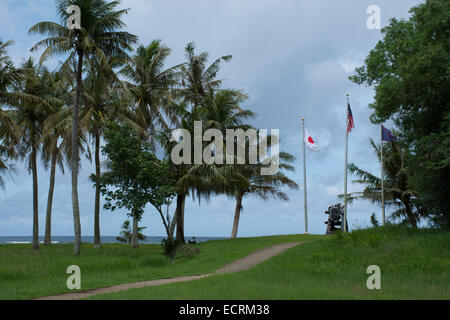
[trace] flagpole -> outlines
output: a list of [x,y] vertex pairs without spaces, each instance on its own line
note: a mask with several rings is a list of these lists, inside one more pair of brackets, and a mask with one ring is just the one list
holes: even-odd
[[384,177],[383,158],[383,125],[380,125],[381,137],[381,142],[380,146],[381,150],[381,186],[382,206],[382,223],[384,227],[385,225],[385,208],[384,189]]
[[305,146],[306,142],[305,143],[306,138],[305,133],[305,118],[302,118],[303,130],[303,157],[303,167],[304,187],[304,205],[305,225],[305,234],[308,234],[308,227],[307,208],[307,190],[306,171],[306,150]]
[[347,220],[347,208],[348,204],[347,193],[347,183],[348,163],[348,139],[349,135],[348,128],[348,112],[349,98],[349,94],[347,94],[346,114],[347,118],[346,132],[345,153],[345,169],[344,190],[344,218],[342,223],[343,225],[343,232],[347,232],[348,231]]

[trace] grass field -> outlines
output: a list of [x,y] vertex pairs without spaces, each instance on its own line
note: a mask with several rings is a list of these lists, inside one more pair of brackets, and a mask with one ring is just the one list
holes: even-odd
[[[355,231],[348,235],[331,237],[307,243],[291,249],[280,255],[248,271],[235,274],[220,275],[209,278],[186,283],[165,285],[158,287],[151,287],[95,296],[90,299],[185,299],[205,300],[216,299],[220,300],[243,299],[406,299],[450,299],[450,234],[433,230],[421,230],[415,231],[401,227],[390,227]],[[366,272],[368,265],[378,265],[381,269],[381,290],[367,290],[366,281],[369,276]]]
[[[234,274],[219,275],[197,281],[145,288],[95,296],[91,299],[196,299],[200,300],[259,299],[450,299],[450,233],[433,230],[412,230],[397,226],[355,231],[347,235],[338,235],[330,237],[295,235],[215,241],[194,245],[200,251],[190,258],[184,258],[173,261],[163,255],[160,245],[143,245],[136,250],[124,245],[106,245],[100,249],[95,249],[90,245],[84,245],[81,256],[72,256],[72,245],[56,245],[33,252],[30,245],[0,245],[0,299],[27,299],[69,292],[65,285],[68,276],[65,272],[69,265],[78,265],[81,269],[83,290],[139,281],[209,273],[222,267],[259,249],[282,243],[296,241],[307,241],[302,245],[291,249],[250,270]],[[378,265],[381,269],[381,290],[369,291],[366,286],[368,276],[366,272],[368,265]]]
[[66,272],[67,267],[71,265],[78,265],[81,269],[82,290],[111,286],[118,284],[188,275],[198,275],[214,271],[259,249],[286,242],[321,239],[321,236],[284,236],[215,241],[194,245],[200,252],[190,259],[183,258],[173,261],[162,255],[161,245],[141,245],[141,249],[134,249],[125,245],[105,245],[100,249],[94,249],[92,245],[84,245],[81,256],[74,257],[72,253],[73,245],[54,245],[50,247],[41,246],[39,251],[33,252],[30,245],[0,245],[0,299],[28,299],[69,292],[66,286],[66,281],[69,276]]

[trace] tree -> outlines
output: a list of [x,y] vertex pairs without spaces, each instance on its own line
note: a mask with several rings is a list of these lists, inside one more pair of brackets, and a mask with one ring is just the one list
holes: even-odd
[[156,145],[154,139],[157,133],[160,128],[168,129],[170,125],[176,123],[176,114],[170,103],[171,94],[177,82],[179,65],[164,70],[165,61],[172,51],[167,47],[161,44],[161,40],[154,40],[147,47],[143,46],[138,47],[134,56],[128,60],[125,66],[121,69],[120,73],[132,82],[126,82],[126,86],[136,107],[131,110],[132,114],[129,118],[134,120],[133,127],[140,132],[143,140],[149,140],[152,146]]
[[43,124],[42,135],[43,142],[42,151],[42,159],[46,170],[50,164],[50,176],[48,196],[46,214],[44,240],[44,246],[52,245],[51,236],[51,230],[52,208],[57,164],[64,174],[64,146],[67,142],[68,138],[65,130],[55,127],[50,129],[48,126],[55,115],[61,111],[65,100],[67,100],[68,92],[69,87],[61,73],[55,72],[48,72],[41,80],[45,88],[45,92],[40,92],[51,105],[52,107],[49,111]]
[[446,0],[428,0],[410,10],[412,17],[408,20],[392,19],[389,25],[382,30],[383,38],[370,53],[362,67],[357,69],[355,75],[349,79],[358,84],[365,84],[375,87],[375,102],[369,106],[374,110],[370,120],[375,123],[380,123],[392,119],[400,130],[400,137],[405,146],[409,146],[411,150],[408,156],[407,163],[411,187],[418,192],[420,202],[442,227],[450,228],[450,201],[448,195],[450,191],[450,151],[450,79],[449,75],[450,59],[449,25],[450,13],[450,2]]
[[[260,160],[256,165],[247,164],[243,165],[235,165],[237,173],[245,178],[231,185],[231,194],[235,197],[236,201],[235,213],[232,231],[231,238],[236,238],[238,233],[239,220],[244,206],[242,205],[244,197],[248,195],[255,195],[263,200],[267,200],[271,197],[285,201],[289,201],[288,196],[280,189],[283,187],[287,187],[294,190],[298,189],[298,185],[281,171],[273,175],[261,175],[261,169],[266,166],[264,162]],[[279,155],[274,155],[271,157],[278,156],[280,160],[279,166],[280,170],[294,171],[294,168],[288,164],[294,162],[296,157],[284,152],[280,152]]]
[[[137,42],[137,37],[126,32],[120,31],[124,26],[122,16],[127,13],[127,9],[116,11],[115,9],[122,1],[116,1],[108,2],[104,0],[57,0],[57,11],[62,24],[51,22],[41,22],[29,29],[29,34],[42,34],[49,37],[35,44],[31,51],[35,51],[41,48],[45,48],[41,58],[41,63],[47,58],[56,54],[69,54],[66,65],[76,60],[76,89],[73,108],[72,125],[72,159],[71,163],[72,179],[72,197],[75,235],[74,254],[78,255],[81,251],[81,229],[78,196],[78,168],[79,164],[78,151],[78,117],[82,94],[83,62],[85,58],[91,59],[95,57],[100,58],[104,67],[108,66],[108,58],[124,59],[128,57],[127,51],[132,51],[131,46]],[[77,5],[81,11],[81,30],[69,30],[65,26],[70,16],[66,9],[71,5]]]
[[[222,61],[228,61],[233,57],[229,56],[224,56],[214,61],[211,65],[207,66],[209,56],[206,52],[196,55],[194,43],[190,43],[185,47],[186,62],[180,66],[180,73],[181,83],[179,88],[172,90],[174,98],[170,103],[172,108],[179,118],[176,124],[178,129],[184,129],[190,132],[192,137],[194,132],[194,125],[195,121],[208,121],[208,103],[211,103],[211,97],[219,88],[222,82],[217,77]],[[210,194],[209,188],[215,183],[223,183],[225,179],[215,166],[198,166],[186,164],[176,165],[171,164],[173,175],[177,185],[176,209],[173,220],[176,224],[176,240],[185,244],[184,229],[184,215],[186,199],[190,192],[197,192],[198,196]],[[172,149],[177,142],[171,141],[172,133],[169,128],[164,128],[162,133],[159,134],[159,140],[166,153],[166,156],[170,157]],[[208,172],[208,176],[198,176],[199,171]],[[205,187],[205,181],[211,181],[206,188]]]
[[13,164],[8,162],[7,159],[11,158],[11,153],[6,150],[7,149],[2,146],[0,146],[0,188],[4,188],[5,184],[4,178],[3,177],[7,175],[10,175],[15,172],[15,168]]
[[[397,143],[394,142],[387,145],[383,146],[383,171],[385,175],[384,180],[384,184],[385,202],[387,206],[394,206],[398,208],[392,215],[393,219],[401,218],[402,219],[406,218],[405,222],[409,223],[412,227],[417,228],[417,224],[423,214],[422,208],[414,202],[418,192],[410,189],[409,176],[407,171],[405,159],[407,158],[408,148],[403,148]],[[354,164],[349,164],[349,172],[359,179],[352,182],[367,186],[362,192],[357,192],[349,195],[350,200],[359,199],[367,199],[374,203],[381,204],[382,200],[381,191],[381,179],[367,171],[361,169]],[[379,161],[381,161],[381,147],[376,145],[371,139],[371,145],[372,145]]]
[[[136,132],[132,130],[129,126],[119,126],[116,122],[108,125],[104,134],[106,143],[106,146],[102,148],[102,152],[107,158],[106,166],[108,171],[102,175],[100,179],[92,176],[93,180],[100,185],[101,191],[105,196],[105,209],[114,211],[119,208],[124,208],[129,210],[129,214],[133,219],[133,239],[132,244],[134,248],[138,248],[138,223],[142,217],[145,208],[147,204],[151,204],[156,208],[160,208],[164,205],[168,205],[174,195],[175,191],[173,187],[173,182],[170,178],[170,169],[168,163],[158,160],[155,155],[150,152],[150,145],[141,141]],[[158,211],[162,214],[162,210]]]
[[[17,155],[22,159],[26,159],[29,172],[32,174],[33,192],[33,237],[32,246],[35,250],[39,249],[38,194],[37,158],[42,146],[42,140],[43,124],[48,114],[51,109],[50,105],[46,103],[44,99],[39,100],[37,103],[26,99],[19,98],[17,103],[13,103],[10,107],[10,113],[12,118],[20,129],[20,134],[15,147]],[[20,85],[20,91],[25,95],[37,97],[42,97],[42,94],[46,92],[45,81],[44,79],[49,72],[45,69],[40,69],[35,66],[33,61],[30,57],[22,66],[23,71],[25,76],[23,81]]]
[[[130,227],[130,222],[131,221],[127,220],[123,223],[122,227],[122,231],[120,232],[121,236],[117,237],[116,238],[117,241],[130,244],[132,243],[133,235],[132,229]],[[147,228],[145,227],[138,227],[138,232],[137,236],[138,240],[143,240],[147,239],[147,236],[146,236],[141,232]]]
[[376,228],[377,227],[379,227],[379,223],[376,217],[375,213],[372,213],[371,217],[370,218],[372,226]]
[[4,43],[0,40],[0,143],[0,186],[3,187],[4,183],[2,176],[14,172],[14,167],[8,160],[15,157],[15,154],[13,146],[17,141],[17,139],[20,135],[20,129],[11,117],[10,111],[6,109],[7,106],[17,101],[19,97],[23,97],[24,95],[17,91],[23,78],[23,74],[22,70],[15,68],[8,55],[7,54],[7,48],[13,44],[13,41],[8,41]]
[[181,84],[182,86],[181,93],[186,104],[192,104],[192,108],[196,108],[202,104],[202,100],[206,97],[209,92],[213,92],[219,88],[223,81],[217,78],[217,74],[220,70],[222,61],[228,62],[232,59],[232,55],[224,56],[215,60],[211,65],[207,66],[209,55],[206,51],[198,55],[195,54],[195,44],[192,42],[185,47],[185,54],[187,62],[180,66],[181,72]]
[[[103,132],[105,123],[110,122],[115,120],[119,121],[132,122],[131,120],[125,119],[128,115],[128,111],[129,103],[125,89],[116,75],[110,68],[106,68],[95,59],[93,59],[86,64],[87,74],[84,86],[83,95],[84,106],[80,109],[80,117],[79,124],[80,128],[91,135],[94,141],[94,154],[96,173],[97,178],[101,176],[100,150],[101,139]],[[100,188],[97,184],[95,188],[94,223],[94,247],[101,247],[100,219]],[[109,66],[121,65],[120,61],[115,62],[109,61]]]

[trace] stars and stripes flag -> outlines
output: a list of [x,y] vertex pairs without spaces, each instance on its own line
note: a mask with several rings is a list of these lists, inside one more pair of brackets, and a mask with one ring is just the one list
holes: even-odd
[[347,127],[347,133],[349,133],[355,128],[354,123],[354,121],[351,108],[350,103],[348,103],[347,121],[348,126]]
[[345,146],[345,168],[344,191],[344,214],[342,230],[345,232],[348,232],[347,217],[347,204],[348,206],[347,189],[348,167],[348,147],[349,133],[355,128],[353,116],[351,108],[349,101],[349,96],[347,93],[347,130]]

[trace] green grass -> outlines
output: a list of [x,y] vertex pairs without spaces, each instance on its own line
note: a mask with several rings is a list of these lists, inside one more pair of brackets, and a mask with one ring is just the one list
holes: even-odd
[[39,251],[32,251],[31,245],[0,245],[0,300],[11,299],[28,299],[70,292],[66,287],[66,281],[69,276],[65,273],[68,266],[77,264],[81,269],[82,290],[86,290],[139,281],[167,278],[189,275],[198,275],[214,271],[259,249],[286,242],[319,239],[319,236],[284,236],[215,241],[194,245],[200,252],[192,258],[173,261],[162,255],[161,245],[142,245],[140,249],[134,249],[125,245],[105,245],[100,249],[96,249],[91,245],[83,245],[81,256],[72,256],[72,245],[54,245],[50,247],[41,246]]
[[[412,230],[397,226],[355,231],[348,235],[339,235],[307,243],[291,249],[248,271],[233,274],[221,275],[190,282],[151,287],[95,296],[90,299],[188,299],[203,300],[216,299],[220,300],[271,299],[429,299],[450,299],[450,233],[433,230]],[[366,286],[368,276],[366,272],[368,265],[378,265],[381,269],[381,290],[368,290]]]

